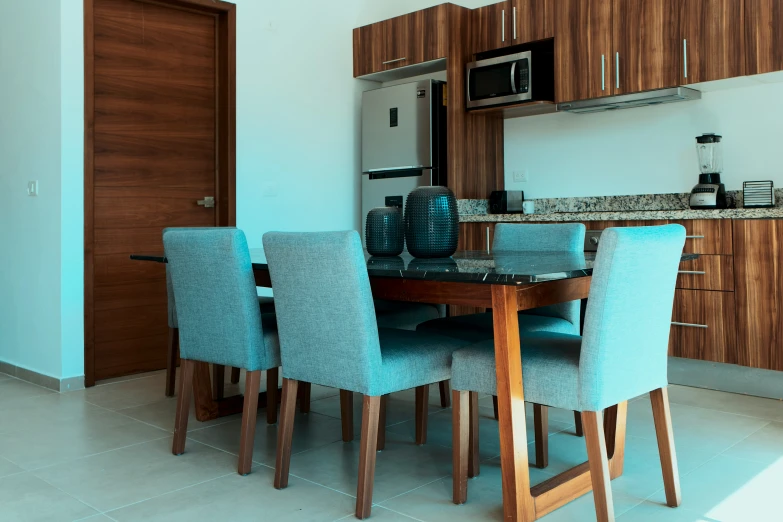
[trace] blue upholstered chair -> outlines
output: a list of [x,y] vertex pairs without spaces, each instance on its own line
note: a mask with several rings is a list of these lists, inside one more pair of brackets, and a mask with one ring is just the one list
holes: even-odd
[[261,314],[249,251],[244,233],[236,229],[217,228],[213,229],[168,229],[164,231],[163,239],[175,300],[179,330],[181,361],[181,373],[172,453],[178,455],[184,452],[195,361],[247,369],[238,470],[241,475],[249,474],[252,464],[252,454],[261,371],[267,370],[267,420],[274,424],[276,416],[278,368],[280,364],[279,342],[274,314]]
[[[560,333],[541,333],[524,340],[521,348],[524,396],[526,401],[581,412],[584,427],[597,514],[600,521],[613,520],[613,508],[601,410],[650,392],[663,472],[667,502],[673,508],[680,504],[679,482],[669,414],[667,368],[668,344],[675,287],[679,264],[685,241],[685,229],[678,224],[657,227],[623,228],[607,229],[603,234],[595,263],[586,314],[583,336]],[[485,341],[454,353],[452,383],[455,390],[454,425],[469,431],[469,417],[466,406],[475,393],[495,394],[497,388],[493,341]],[[460,440],[454,455],[454,469],[466,471],[469,450],[467,441]],[[466,502],[467,484],[465,471],[455,477],[454,503]]]
[[[357,518],[367,518],[371,510],[376,448],[382,395],[412,388],[419,389],[450,378],[452,351],[468,345],[466,341],[428,333],[378,327],[364,255],[358,233],[353,231],[322,233],[267,233],[263,239],[276,301],[283,376],[283,393],[278,437],[275,488],[287,487],[293,425],[293,408],[296,398],[298,380],[364,394],[356,513]],[[417,415],[417,433],[427,424]]]
[[[166,272],[167,296],[167,304],[169,335],[167,358],[165,395],[172,398],[175,393],[176,371],[177,362],[179,357],[179,329],[178,325],[175,300],[170,272],[167,267]],[[224,379],[224,367],[216,364],[213,368],[213,394],[216,400],[222,398]],[[258,296],[258,300],[260,308],[262,314],[274,313],[274,298]],[[239,382],[240,368],[232,368],[231,382],[235,384]]]

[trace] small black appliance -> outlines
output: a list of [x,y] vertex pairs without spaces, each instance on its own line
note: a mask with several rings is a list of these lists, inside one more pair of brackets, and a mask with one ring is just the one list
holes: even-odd
[[728,209],[728,200],[725,187],[721,180],[721,175],[723,168],[722,136],[710,133],[696,138],[697,144],[697,150],[701,173],[699,179],[699,183],[691,190],[690,203],[690,209]]
[[489,205],[489,214],[523,214],[524,191],[493,191],[490,196]]

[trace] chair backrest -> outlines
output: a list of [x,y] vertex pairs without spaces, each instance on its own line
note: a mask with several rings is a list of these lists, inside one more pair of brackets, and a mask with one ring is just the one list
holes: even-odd
[[236,229],[196,229],[176,228],[164,230],[163,240],[176,303],[176,311],[180,332],[180,351],[182,358],[254,370],[266,370],[276,357],[271,357],[265,345],[255,281],[247,242],[243,232]]
[[667,385],[667,359],[674,295],[679,265],[685,242],[685,229],[680,224],[632,228],[610,228],[603,232],[595,263],[586,315],[580,362],[581,403],[583,411],[597,411]]
[[358,233],[354,231],[319,233],[266,233],[263,242],[274,290],[281,350],[283,377],[364,393],[368,393],[374,375],[378,375],[381,365],[381,353],[374,307],[365,258]]
[[[568,223],[564,224],[498,224],[495,229],[493,251],[522,252],[540,251],[563,252],[583,252],[586,227],[580,223]],[[565,319],[574,325],[574,333],[579,334],[581,307],[580,300],[529,310],[524,313]]]
[[169,328],[178,328],[178,324],[176,312],[176,306],[171,273],[167,263],[166,268],[166,280],[168,324]]

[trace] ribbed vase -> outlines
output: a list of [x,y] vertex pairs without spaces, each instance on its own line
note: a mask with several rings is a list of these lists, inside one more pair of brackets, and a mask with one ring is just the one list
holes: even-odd
[[366,246],[369,253],[374,256],[397,256],[404,250],[404,232],[402,211],[397,207],[379,207],[369,211],[367,217],[365,231]]
[[449,257],[455,253],[457,249],[459,236],[459,218],[456,199],[454,195],[447,187],[421,187],[416,189],[409,194],[406,201],[405,216],[405,236],[408,250],[415,258],[436,258]]

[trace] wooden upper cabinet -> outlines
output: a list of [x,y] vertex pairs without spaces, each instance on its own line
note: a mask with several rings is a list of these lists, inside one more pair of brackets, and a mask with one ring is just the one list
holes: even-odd
[[614,53],[612,57],[613,82],[615,94],[624,94],[677,86],[681,84],[682,44],[680,38],[679,10],[680,0],[613,0],[613,43]]
[[511,15],[511,45],[515,45],[542,40],[554,37],[554,20],[553,13],[555,0],[509,0],[507,10]]
[[374,24],[354,29],[354,73],[356,77],[421,63],[447,57],[447,40],[449,4],[443,4],[431,8],[404,15]]
[[745,4],[746,30],[745,48],[746,66],[745,74],[752,75],[779,71],[783,70],[783,0],[744,0]]
[[564,102],[596,98],[613,94],[612,68],[612,0],[558,0],[554,2],[556,102]]
[[503,2],[478,8],[472,11],[471,16],[472,40],[472,49],[474,53],[478,53],[497,49],[509,45],[510,41],[510,18],[508,10],[508,2]]
[[744,34],[745,30],[744,17],[745,13],[742,0],[683,0],[681,16],[682,38],[681,42],[683,57],[682,84],[690,84],[742,76],[744,72]]

